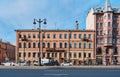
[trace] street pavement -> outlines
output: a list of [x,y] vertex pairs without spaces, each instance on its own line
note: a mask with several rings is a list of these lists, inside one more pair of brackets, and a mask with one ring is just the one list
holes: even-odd
[[43,68],[39,69],[15,69],[5,68],[7,69],[1,68],[0,71],[0,77],[120,77],[120,68],[116,69],[118,68],[51,68],[41,69]]

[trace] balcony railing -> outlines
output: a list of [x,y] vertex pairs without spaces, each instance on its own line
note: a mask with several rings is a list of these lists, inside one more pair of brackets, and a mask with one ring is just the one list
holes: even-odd
[[65,52],[66,50],[62,48],[46,48],[46,51],[49,52]]

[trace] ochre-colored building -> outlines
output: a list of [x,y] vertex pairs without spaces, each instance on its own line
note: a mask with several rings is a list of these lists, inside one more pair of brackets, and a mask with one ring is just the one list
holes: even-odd
[[98,7],[92,8],[91,9],[88,14],[86,20],[87,18],[86,24],[86,28],[91,30],[95,30],[96,33],[95,38],[96,39],[95,42],[96,45],[95,46],[96,60],[98,64],[111,64],[120,63],[120,8],[118,7],[111,6],[110,1],[108,0],[106,0],[105,6]]
[[11,43],[5,42],[4,43],[1,39],[0,42],[0,62],[13,61],[14,63],[15,59],[15,46],[10,44]]
[[[95,52],[94,54],[95,48],[94,50],[95,45],[94,40],[95,40],[94,35],[95,37],[95,32],[92,30],[41,30],[40,33],[40,45],[39,42],[39,30],[34,30],[34,29],[32,30],[15,30],[16,32],[16,61],[25,61],[33,63],[34,61],[38,61],[39,57],[39,54],[42,59],[45,58],[47,58],[51,60],[57,60],[61,63],[65,61],[69,61],[69,60],[73,62],[73,64],[81,64],[83,62],[87,62],[89,60],[95,60]],[[40,47],[40,55],[39,52],[39,45]]]

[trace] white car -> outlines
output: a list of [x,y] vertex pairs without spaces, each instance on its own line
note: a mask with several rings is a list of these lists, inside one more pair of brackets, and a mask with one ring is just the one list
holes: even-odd
[[7,63],[2,63],[3,66],[18,66],[18,64],[13,62],[5,62]]
[[60,66],[72,66],[73,65],[72,62],[65,62],[60,64],[62,65]]
[[20,66],[27,66],[27,62],[18,62],[17,64]]
[[[44,65],[45,63],[49,63],[49,59],[41,59],[41,65]],[[36,66],[39,66],[39,61],[37,62],[36,60],[33,64]]]

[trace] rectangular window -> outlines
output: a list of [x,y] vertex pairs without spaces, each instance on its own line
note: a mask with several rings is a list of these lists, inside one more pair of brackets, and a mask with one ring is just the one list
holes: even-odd
[[113,18],[116,22],[118,20],[118,16],[114,16],[115,17]]
[[64,34],[64,38],[66,39],[67,38],[67,34]]
[[74,51],[74,58],[76,58],[76,53]]
[[53,43],[53,47],[56,48],[56,43]]
[[108,22],[108,26],[112,25],[110,24],[112,23]]
[[50,53],[47,53],[47,58],[50,58]]
[[91,47],[91,43],[89,43],[89,50]]
[[102,31],[100,31],[100,35],[102,35]]
[[111,17],[110,13],[109,15],[108,13],[108,19],[112,18]]
[[61,35],[60,33],[59,38],[62,39],[62,34]]
[[99,23],[96,23],[96,28],[99,28]]
[[33,34],[33,38],[36,38],[36,36],[37,35]]
[[53,38],[56,38],[56,34],[53,34]]
[[84,34],[84,39],[86,39],[86,34]]
[[23,56],[24,57],[26,57],[26,53],[24,51]]
[[60,43],[60,48],[62,48],[62,43]]
[[44,49],[45,47],[45,43],[43,41],[42,46]]
[[84,58],[86,58],[86,53],[84,53]]
[[31,53],[28,53],[28,57],[31,57]]
[[72,34],[69,34],[69,38],[72,38]]
[[22,37],[20,33],[19,36],[20,39]]
[[19,57],[21,57],[21,53],[19,51]]
[[82,48],[82,44],[80,42],[79,44],[79,48]]
[[36,55],[36,53],[33,53],[33,57],[37,56]]
[[99,35],[99,31],[96,31],[96,35]]
[[111,34],[109,29],[108,31],[108,35],[110,35]]
[[50,38],[50,34],[47,34],[47,38]]
[[31,38],[31,36],[32,35],[28,34],[28,38]]
[[79,53],[79,58],[81,58],[81,53]]
[[54,53],[52,53],[52,57],[54,57]]
[[74,44],[74,48],[77,48],[77,46],[75,42]]
[[88,38],[91,39],[91,34],[89,34]]
[[79,38],[82,38],[82,34],[79,34]]
[[45,38],[45,34],[42,34],[42,38]]
[[101,23],[100,23],[100,27],[101,29],[103,24]]
[[91,53],[88,53],[88,57],[91,58]]
[[86,43],[84,43],[84,48],[86,48]]
[[75,33],[74,36],[75,40],[77,36]]
[[43,53],[43,57],[45,57],[45,53]]
[[24,48],[26,48],[26,43],[24,43]]

